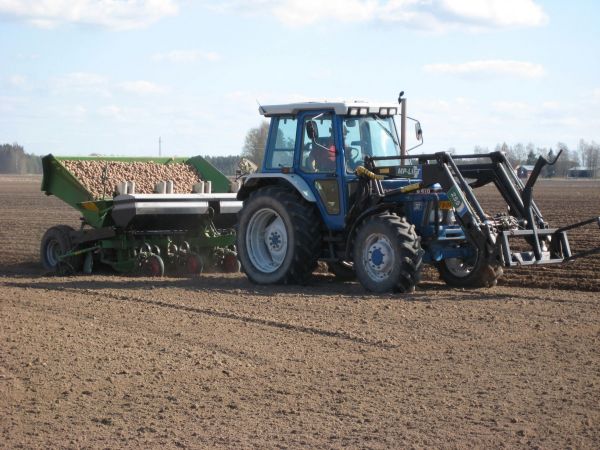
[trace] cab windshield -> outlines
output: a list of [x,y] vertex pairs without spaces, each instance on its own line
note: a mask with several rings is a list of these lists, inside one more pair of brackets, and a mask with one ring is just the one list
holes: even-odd
[[377,115],[349,117],[343,119],[344,144],[346,163],[346,170],[350,172],[354,170],[358,165],[363,165],[365,156],[373,156],[377,157],[388,156],[396,156],[400,155],[400,148],[399,141],[393,117],[381,117]]

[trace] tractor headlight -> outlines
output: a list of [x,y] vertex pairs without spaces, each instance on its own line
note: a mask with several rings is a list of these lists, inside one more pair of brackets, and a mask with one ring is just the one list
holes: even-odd
[[368,108],[364,107],[362,108],[360,108],[360,113],[361,115],[365,115],[368,114]]
[[389,113],[389,109],[387,108],[380,108],[379,113],[379,115],[383,116],[387,116]]

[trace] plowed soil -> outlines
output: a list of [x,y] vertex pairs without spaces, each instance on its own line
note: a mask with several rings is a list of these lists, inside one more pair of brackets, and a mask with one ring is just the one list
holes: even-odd
[[[414,295],[369,295],[356,283],[336,283],[330,275],[317,274],[308,286],[263,287],[250,284],[243,275],[210,274],[195,278],[133,278],[107,274],[62,278],[44,274],[39,264],[39,241],[46,228],[59,223],[78,225],[78,215],[56,199],[39,193],[40,177],[0,176],[0,448],[400,448],[465,447],[600,448],[600,260],[599,256],[558,266],[507,270],[497,288],[469,290],[448,289],[430,269]],[[534,194],[547,220],[555,227],[600,214],[600,181],[540,181]],[[600,245],[599,227],[590,226],[569,234],[574,251]],[[492,212],[499,204],[490,189],[478,193]]]

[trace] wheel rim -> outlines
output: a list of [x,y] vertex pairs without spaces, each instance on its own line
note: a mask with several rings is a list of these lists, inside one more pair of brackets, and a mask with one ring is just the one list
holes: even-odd
[[463,259],[464,258],[449,258],[445,260],[445,264],[448,271],[454,276],[459,278],[463,278],[469,276],[472,272],[475,266],[475,262],[471,262]]
[[58,265],[59,261],[59,257],[62,253],[60,246],[60,243],[56,240],[52,240],[47,243],[46,248],[46,259],[50,267],[54,267]]
[[255,213],[251,218],[249,222],[246,234],[246,244],[248,256],[252,264],[259,270],[264,273],[271,273],[277,270],[282,265],[287,253],[288,237],[284,221],[275,211],[269,208],[263,208]]
[[369,235],[365,242],[363,256],[363,263],[367,274],[373,281],[381,281],[388,278],[395,265],[395,256],[392,245],[387,236],[378,233]]

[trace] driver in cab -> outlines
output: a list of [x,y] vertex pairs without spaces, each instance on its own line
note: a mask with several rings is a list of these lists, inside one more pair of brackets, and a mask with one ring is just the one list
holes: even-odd
[[308,121],[306,125],[307,130],[307,134],[313,145],[309,154],[308,163],[309,168],[316,172],[331,172],[335,171],[336,165],[336,150],[333,137],[331,130],[329,136],[319,137],[317,125],[315,121]]

